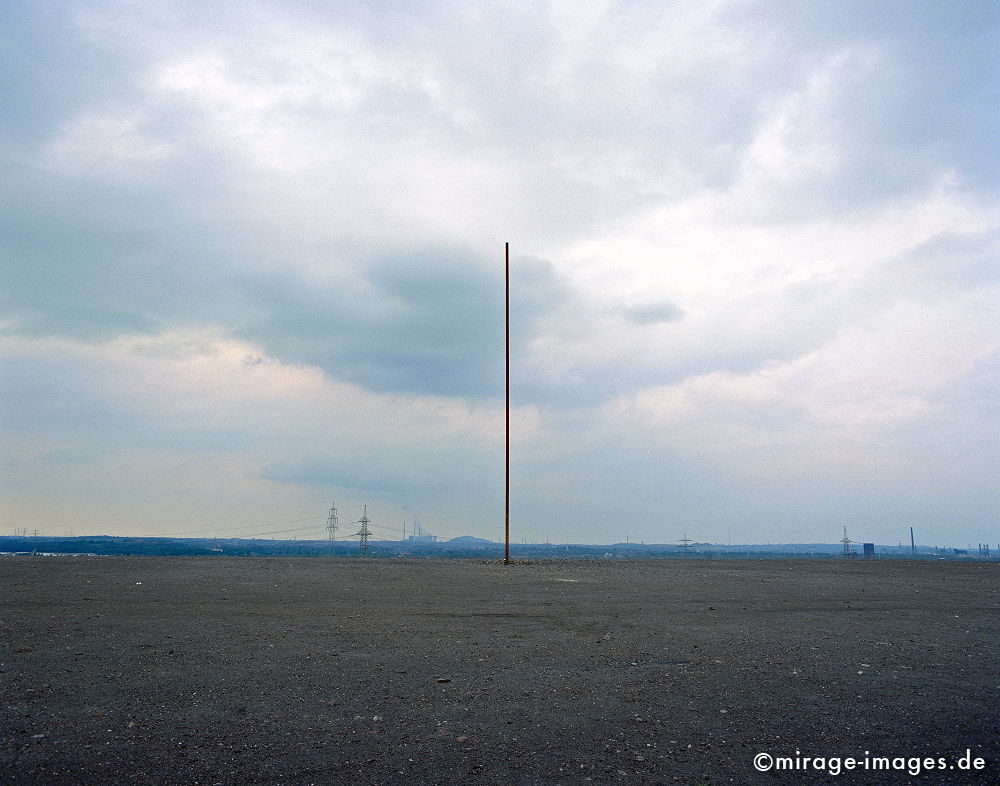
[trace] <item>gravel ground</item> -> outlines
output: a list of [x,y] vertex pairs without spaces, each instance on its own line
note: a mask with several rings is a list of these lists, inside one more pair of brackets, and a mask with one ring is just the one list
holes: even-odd
[[[998,712],[999,564],[886,560],[734,560],[546,561],[506,566],[473,560],[409,560],[102,557],[0,557],[0,784],[182,784],[875,783],[997,783],[1000,779]],[[828,771],[757,773],[752,760],[761,751],[780,756],[945,758],[953,766],[966,751],[987,761],[983,771],[865,772],[830,775]]]

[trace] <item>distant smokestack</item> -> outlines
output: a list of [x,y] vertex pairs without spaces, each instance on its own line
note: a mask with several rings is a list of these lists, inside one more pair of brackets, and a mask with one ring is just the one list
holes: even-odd
[[914,531],[912,525],[910,528],[911,540],[911,551],[913,555],[916,555],[916,547],[915,549]]

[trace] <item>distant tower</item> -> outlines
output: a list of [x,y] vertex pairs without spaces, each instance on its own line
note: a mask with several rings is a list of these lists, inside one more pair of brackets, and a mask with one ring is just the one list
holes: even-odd
[[368,539],[371,534],[367,526],[372,522],[367,515],[367,507],[365,504],[363,516],[359,521],[355,522],[361,524],[361,529],[355,535],[360,537],[360,546],[359,557],[368,557]]
[[687,555],[689,551],[691,543],[694,541],[688,538],[685,531],[683,538],[678,541],[681,545],[682,551],[683,554]]
[[846,525],[843,529],[844,533],[844,537],[840,541],[843,545],[843,556],[847,557],[851,557],[850,545],[852,542],[847,535],[846,530]]
[[326,528],[328,536],[328,540],[332,547],[336,539],[336,533],[339,527],[339,522],[337,510],[334,503],[332,503],[327,519]]

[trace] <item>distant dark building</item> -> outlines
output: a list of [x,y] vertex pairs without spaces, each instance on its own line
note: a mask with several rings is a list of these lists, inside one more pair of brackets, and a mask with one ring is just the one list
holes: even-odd
[[863,543],[863,553],[866,558],[875,556],[875,545],[872,543]]

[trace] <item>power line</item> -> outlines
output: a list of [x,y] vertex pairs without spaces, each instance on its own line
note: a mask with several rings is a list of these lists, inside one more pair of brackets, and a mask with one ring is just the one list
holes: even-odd
[[[295,532],[302,532],[311,531],[315,532],[316,526],[310,526],[308,527],[303,527],[278,530],[254,534],[254,538],[262,536],[288,533]],[[237,539],[254,539],[253,538],[246,538],[234,538]],[[321,538],[315,538],[315,540],[321,540]]]
[[[256,524],[247,524],[242,526],[218,529],[213,527],[213,532],[231,532],[242,531],[259,527],[267,527],[313,520],[319,520],[319,516],[313,515],[306,517],[276,521],[264,522]],[[199,528],[195,530],[189,530],[182,532],[167,533],[147,536],[148,537],[170,537],[204,533],[204,528]]]

